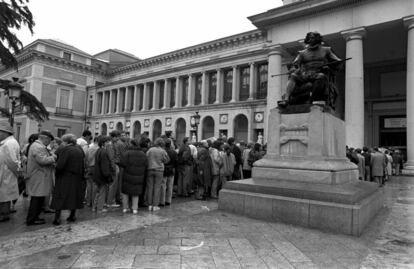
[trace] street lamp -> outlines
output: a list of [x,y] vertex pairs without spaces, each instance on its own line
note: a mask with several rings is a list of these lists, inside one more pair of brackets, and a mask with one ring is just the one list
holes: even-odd
[[192,116],[191,121],[191,126],[195,128],[195,132],[196,140],[195,142],[198,142],[198,126],[200,123],[200,118],[201,118],[199,114],[198,113],[200,112],[196,111],[194,116]]
[[22,84],[18,83],[18,78],[14,77],[13,77],[11,82],[8,85],[8,97],[11,101],[11,112],[9,120],[10,122],[11,127],[13,127],[14,123],[14,112],[16,104],[16,100],[20,98],[21,94],[22,91],[24,87]]

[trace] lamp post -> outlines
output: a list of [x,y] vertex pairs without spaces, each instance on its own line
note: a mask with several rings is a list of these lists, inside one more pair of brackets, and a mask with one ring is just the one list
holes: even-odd
[[191,120],[191,124],[195,129],[195,131],[196,141],[194,142],[198,142],[198,126],[200,123],[200,115],[198,113],[200,112],[196,111],[194,116],[192,116]]
[[17,99],[19,99],[21,95],[21,93],[24,87],[22,84],[18,83],[18,78],[14,77],[13,77],[11,82],[8,85],[8,96],[11,101],[11,112],[9,120],[11,127],[15,126],[14,125],[14,112],[16,104]]

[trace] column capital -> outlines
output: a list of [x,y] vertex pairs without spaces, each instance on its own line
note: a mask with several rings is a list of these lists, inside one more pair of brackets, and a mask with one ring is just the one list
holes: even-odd
[[341,34],[345,39],[347,41],[357,39],[363,39],[361,38],[365,37],[366,33],[365,27],[360,27],[358,28],[351,29],[344,31],[342,31]]
[[248,62],[249,66],[255,66],[256,64],[256,62],[249,62],[249,64]]
[[271,55],[282,55],[287,53],[286,49],[280,44],[269,44],[267,47],[269,57]]
[[408,28],[408,30],[413,29],[414,27],[414,15],[410,16],[409,16],[402,18],[404,25],[404,26]]

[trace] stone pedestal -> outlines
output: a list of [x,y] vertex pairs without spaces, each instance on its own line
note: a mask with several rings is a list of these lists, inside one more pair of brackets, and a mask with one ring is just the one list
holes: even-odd
[[323,107],[306,105],[297,108],[300,113],[294,113],[287,111],[281,113],[278,109],[272,109],[269,118],[268,143],[268,152],[264,158],[254,163],[251,179],[227,182],[219,195],[219,208],[228,211],[266,220],[278,221],[352,235],[360,235],[364,227],[383,205],[382,198],[382,190],[374,183],[359,181],[357,166],[349,161],[346,157],[345,148],[345,126],[344,122],[328,112]]

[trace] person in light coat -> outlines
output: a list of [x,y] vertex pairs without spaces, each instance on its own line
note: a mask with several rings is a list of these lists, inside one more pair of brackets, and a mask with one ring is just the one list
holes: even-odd
[[12,200],[16,200],[19,196],[18,183],[18,174],[20,167],[20,146],[16,140],[13,136],[13,130],[11,126],[7,123],[0,123],[0,222],[8,221],[9,219],[11,203]]
[[386,158],[384,154],[380,152],[378,148],[374,148],[374,152],[372,153],[371,154],[371,174],[373,178],[374,182],[377,182],[381,187],[383,184],[384,170],[386,166],[386,162],[385,158]]
[[27,171],[28,175],[28,179],[26,185],[27,194],[31,196],[30,204],[26,221],[26,225],[37,225],[45,223],[44,219],[40,219],[39,216],[46,196],[50,194],[53,185],[54,175],[54,169],[56,162],[56,156],[48,151],[47,147],[54,138],[52,134],[48,131],[41,131],[39,134],[39,139],[34,142],[31,146],[28,155]]

